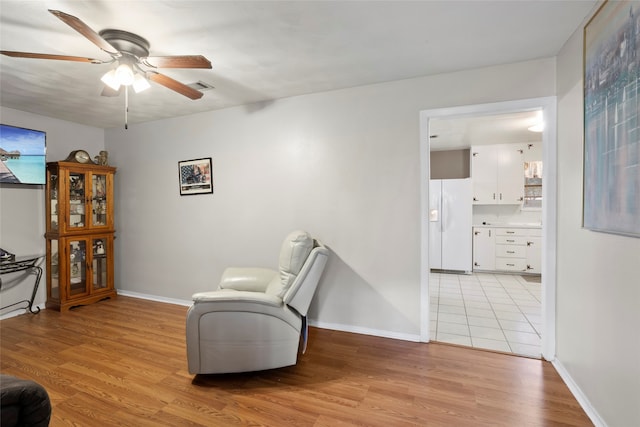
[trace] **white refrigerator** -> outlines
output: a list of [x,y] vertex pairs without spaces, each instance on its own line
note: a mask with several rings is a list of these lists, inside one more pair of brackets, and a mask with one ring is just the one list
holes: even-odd
[[429,263],[431,269],[472,272],[472,219],[473,199],[472,182],[470,178],[464,179],[446,179],[430,180],[429,235]]

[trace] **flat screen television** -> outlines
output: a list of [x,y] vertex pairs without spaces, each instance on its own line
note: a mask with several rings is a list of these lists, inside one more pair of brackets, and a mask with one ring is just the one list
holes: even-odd
[[46,132],[1,124],[0,125],[0,183],[25,184],[34,184],[41,185],[45,184],[46,176]]

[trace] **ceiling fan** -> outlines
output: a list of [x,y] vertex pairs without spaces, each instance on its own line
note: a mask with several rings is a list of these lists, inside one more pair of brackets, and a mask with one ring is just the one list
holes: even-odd
[[125,87],[125,96],[127,96],[127,87],[132,86],[136,93],[149,87],[148,79],[194,100],[201,98],[204,93],[156,71],[159,68],[193,68],[212,69],[211,62],[203,56],[199,55],[165,56],[149,56],[150,43],[138,35],[125,31],[113,29],[106,29],[97,33],[81,20],[76,17],[60,11],[49,9],[51,13],[85,37],[105,52],[111,56],[110,60],[104,61],[98,59],[74,56],[35,53],[1,50],[1,54],[14,57],[83,62],[94,64],[118,64],[116,68],[112,69],[103,76],[102,80],[106,85],[102,94],[106,96],[113,96],[118,94],[121,87]]

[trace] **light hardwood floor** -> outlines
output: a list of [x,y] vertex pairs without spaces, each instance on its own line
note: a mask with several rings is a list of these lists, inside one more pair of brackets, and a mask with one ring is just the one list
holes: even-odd
[[593,425],[549,362],[442,344],[415,343],[312,328],[307,352],[296,366],[257,373],[195,377],[187,373],[184,330],[186,307],[119,296],[115,299],[75,309],[64,315],[47,309],[36,315],[28,314],[0,321],[2,373],[35,380],[48,390],[53,408],[51,425],[100,426],[328,426],[586,426]]

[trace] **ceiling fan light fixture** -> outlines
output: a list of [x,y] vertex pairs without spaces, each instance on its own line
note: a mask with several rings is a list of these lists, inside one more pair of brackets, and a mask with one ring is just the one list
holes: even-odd
[[134,75],[133,88],[136,93],[139,93],[151,87],[150,86],[150,85],[146,78],[141,75],[142,74],[137,73]]
[[116,91],[118,91],[121,85],[117,78],[116,73],[116,71],[112,69],[101,77],[101,81],[111,88],[112,89]]
[[116,78],[121,85],[127,86],[131,85],[134,81],[134,73],[131,67],[127,64],[121,64],[115,69],[115,74]]

